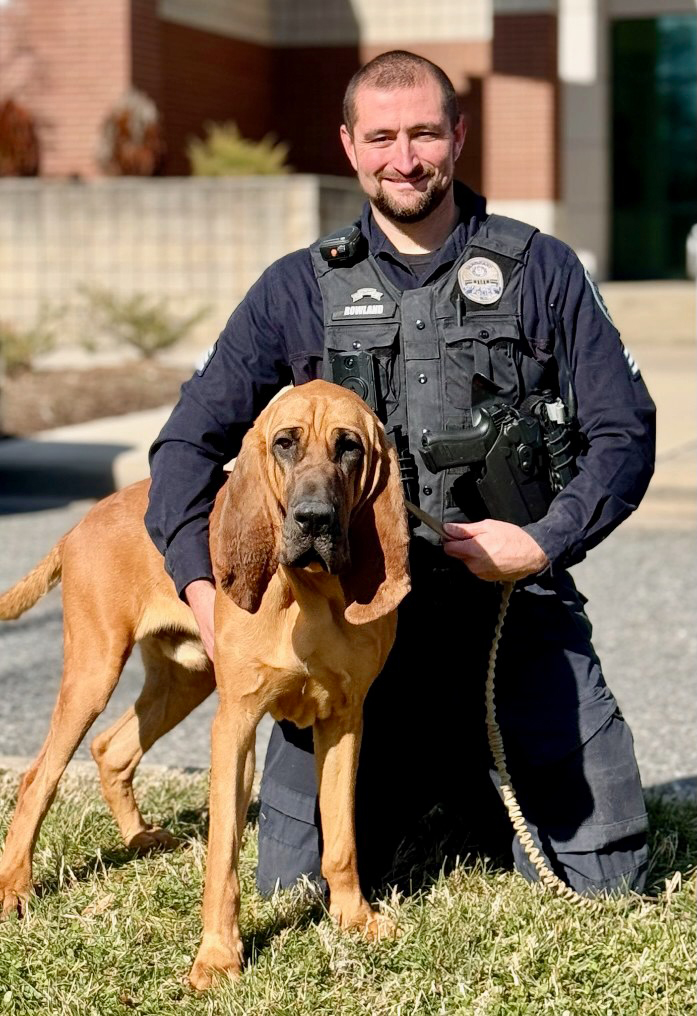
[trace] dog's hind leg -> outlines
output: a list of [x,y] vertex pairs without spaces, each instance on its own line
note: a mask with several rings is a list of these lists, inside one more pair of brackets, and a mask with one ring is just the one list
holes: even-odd
[[0,906],[4,915],[14,911],[20,912],[31,890],[33,850],[45,815],[54,797],[58,783],[70,759],[90,726],[106,706],[131,649],[128,633],[113,628],[106,634],[104,629],[91,624],[91,618],[83,616],[71,626],[66,613],[64,666],[63,676],[48,735],[39,755],[22,779],[15,812],[8,831],[0,867]]
[[151,637],[141,642],[141,652],[145,668],[144,686],[136,702],[107,730],[95,737],[90,750],[98,766],[103,795],[116,821],[125,844],[132,848],[143,850],[158,846],[174,846],[179,841],[164,829],[145,822],[137,805],[132,785],[134,773],[145,752],[162,736],[173,728],[211,694],[215,687],[212,664],[202,659],[192,661],[206,669],[193,669],[175,661],[164,652],[166,647],[157,638]]

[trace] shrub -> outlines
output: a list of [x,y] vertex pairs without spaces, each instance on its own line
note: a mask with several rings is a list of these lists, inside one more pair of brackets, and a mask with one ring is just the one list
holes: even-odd
[[[125,296],[115,294],[96,286],[82,287],[81,292],[86,302],[85,313],[88,317],[92,328],[107,335],[117,343],[125,343],[135,349],[143,358],[150,359],[163,350],[170,348],[183,339],[188,333],[208,312],[208,308],[203,307],[187,317],[177,317],[168,310],[166,300],[156,300],[141,293]],[[94,338],[82,340],[85,348],[94,349],[97,343]]]
[[159,115],[154,102],[142,92],[132,89],[122,99],[102,123],[97,152],[97,159],[103,170],[110,175],[152,176],[157,174],[162,167],[165,151]]
[[0,366],[4,368],[8,375],[13,376],[32,369],[33,363],[37,356],[50,352],[56,346],[56,330],[63,313],[55,309],[44,308],[33,325],[26,328],[20,328],[5,321],[0,321]]
[[186,148],[194,176],[276,175],[290,173],[292,168],[285,163],[290,146],[277,140],[271,133],[258,142],[243,138],[236,123],[230,122],[221,124],[211,123],[206,125],[207,136],[203,139],[192,138]]
[[33,116],[25,109],[13,100],[9,98],[0,104],[0,176],[36,176],[39,170],[39,144]]

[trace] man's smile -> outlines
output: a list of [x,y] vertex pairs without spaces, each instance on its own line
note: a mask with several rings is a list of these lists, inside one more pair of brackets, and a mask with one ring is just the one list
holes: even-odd
[[379,179],[381,183],[389,183],[393,185],[404,189],[408,189],[416,187],[420,184],[428,183],[433,175],[424,172],[417,176],[409,177],[388,177],[384,176]]

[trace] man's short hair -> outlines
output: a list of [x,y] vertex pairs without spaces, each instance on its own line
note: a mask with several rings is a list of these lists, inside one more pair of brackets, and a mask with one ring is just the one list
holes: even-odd
[[458,99],[453,84],[443,70],[430,60],[413,53],[401,50],[393,50],[379,55],[359,69],[350,80],[345,93],[343,103],[343,122],[352,135],[356,117],[356,94],[360,86],[367,86],[387,90],[417,86],[429,77],[435,80],[441,89],[443,100],[443,108],[452,127],[456,124],[460,114]]

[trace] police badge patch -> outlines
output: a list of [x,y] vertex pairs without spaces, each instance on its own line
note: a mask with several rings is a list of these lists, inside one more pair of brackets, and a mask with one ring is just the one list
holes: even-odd
[[504,282],[502,270],[494,261],[484,257],[476,257],[470,259],[463,264],[458,271],[458,280],[462,294],[469,300],[480,305],[489,305],[495,303],[501,298],[504,287]]

